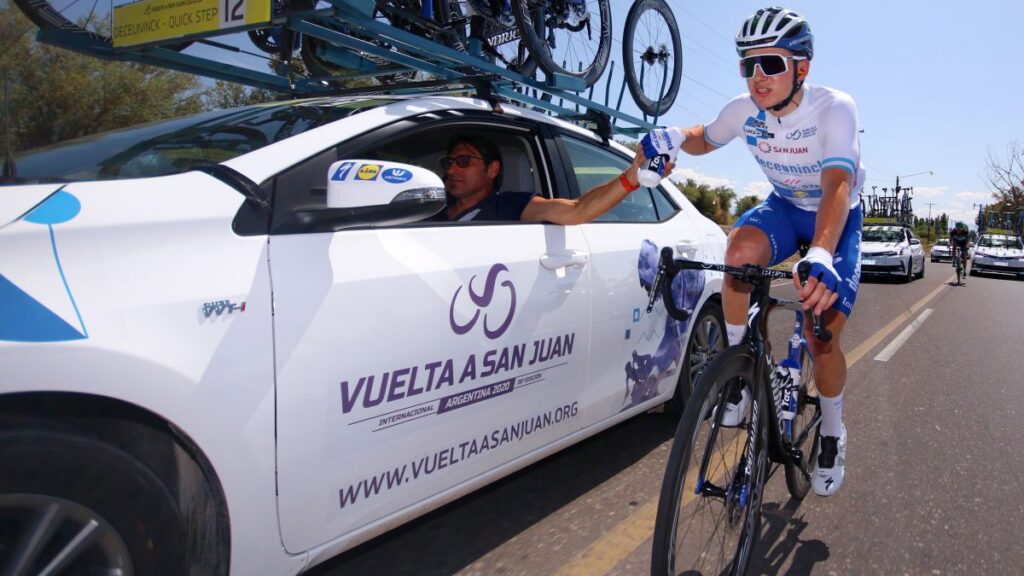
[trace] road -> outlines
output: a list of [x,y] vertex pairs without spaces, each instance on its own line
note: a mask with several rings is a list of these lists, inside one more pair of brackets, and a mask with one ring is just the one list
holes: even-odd
[[[1024,377],[1019,367],[1024,311],[1024,282],[1008,277],[970,277],[966,286],[953,286],[950,264],[928,264],[925,278],[907,285],[884,279],[865,279],[844,338],[849,367],[844,416],[849,435],[846,484],[836,497],[791,500],[781,473],[768,481],[760,546],[754,553],[750,574],[1020,574],[1024,565],[1024,548],[1019,543],[1024,530]],[[649,573],[651,537],[658,491],[676,423],[663,414],[651,413],[633,419],[314,569],[316,576],[363,574],[414,575],[636,575]],[[885,361],[876,358],[913,323],[917,329]],[[776,314],[772,332],[788,330],[789,314]],[[791,287],[781,287],[778,296],[792,296]]]

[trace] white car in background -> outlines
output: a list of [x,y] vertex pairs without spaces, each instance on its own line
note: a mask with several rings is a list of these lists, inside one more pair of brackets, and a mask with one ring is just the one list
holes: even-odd
[[[651,315],[644,311],[660,247],[707,261],[723,261],[726,236],[669,183],[639,189],[595,222],[574,226],[513,222],[431,222],[445,204],[439,164],[452,133],[468,133],[497,142],[505,161],[502,188],[570,199],[621,173],[632,161],[628,149],[574,125],[507,104],[499,112],[483,100],[439,96],[319,98],[218,111],[99,135],[17,156],[17,175],[0,189],[0,535],[26,545],[38,535],[33,570],[50,562],[77,535],[92,531],[66,569],[92,573],[286,575],[309,567],[661,403],[679,411],[707,357],[724,348],[720,273],[695,272],[677,278],[676,304],[694,312],[688,322],[675,322],[659,303]],[[8,566],[18,546],[0,546],[0,566]]]
[[909,283],[915,278],[923,278],[925,270],[925,255],[920,240],[914,236],[913,231],[907,226],[881,224],[868,224],[863,226],[861,249],[861,269],[863,274],[895,275],[902,278]]
[[949,245],[949,237],[943,237],[937,239],[932,245],[930,251],[930,259],[932,263],[944,260],[952,261],[951,253]]
[[1013,274],[1020,278],[1024,278],[1024,245],[1018,236],[1002,234],[982,234],[978,239],[971,262],[970,273],[973,276],[982,272],[989,273]]

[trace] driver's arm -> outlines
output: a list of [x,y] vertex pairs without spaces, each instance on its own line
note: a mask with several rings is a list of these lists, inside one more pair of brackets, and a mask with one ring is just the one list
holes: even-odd
[[[527,205],[519,218],[524,221],[545,222],[564,225],[571,225],[591,222],[615,206],[632,192],[624,187],[618,175],[603,184],[597,186],[574,200],[560,198],[552,199],[535,196]],[[632,186],[638,185],[638,171],[645,159],[642,150],[638,149],[633,161],[623,174]],[[673,163],[667,163],[665,174],[671,173]]]

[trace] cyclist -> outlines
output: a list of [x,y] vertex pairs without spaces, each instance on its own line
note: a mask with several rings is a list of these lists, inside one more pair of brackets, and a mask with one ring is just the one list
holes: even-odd
[[[962,269],[965,273],[967,269],[967,253],[969,234],[967,227],[962,221],[957,221],[953,229],[949,230],[949,245],[953,260],[951,265],[956,266],[956,258],[960,258],[962,265]],[[966,286],[966,272],[961,278],[961,284]]]
[[[643,140],[646,156],[673,154],[678,147],[694,156],[711,152],[741,137],[774,188],[763,202],[741,216],[729,236],[725,263],[775,265],[794,254],[802,242],[811,246],[801,261],[810,263],[810,278],[803,288],[794,278],[805,312],[823,314],[823,323],[835,336],[827,344],[811,336],[812,322],[806,322],[807,340],[814,357],[822,414],[820,449],[812,461],[812,485],[816,495],[831,496],[841,487],[845,473],[846,431],[842,421],[843,392],[846,378],[846,360],[841,347],[843,329],[851,312],[859,285],[862,214],[858,195],[851,192],[861,187],[866,175],[860,163],[857,110],[850,95],[822,86],[805,84],[813,55],[813,37],[807,20],[790,10],[774,7],[758,10],[745,21],[735,38],[741,76],[746,79],[749,92],[730,101],[711,124],[655,131]],[[744,335],[750,287],[727,275],[722,297],[729,344],[738,344]],[[744,390],[727,405],[722,420],[728,425],[738,425],[751,391]]]

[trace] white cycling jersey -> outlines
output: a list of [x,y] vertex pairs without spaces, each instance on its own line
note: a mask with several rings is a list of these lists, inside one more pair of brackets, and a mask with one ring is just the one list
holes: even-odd
[[853,99],[843,92],[821,86],[804,84],[802,101],[796,110],[782,117],[777,117],[757,107],[748,93],[735,98],[725,106],[715,121],[705,127],[705,139],[714,147],[721,147],[738,137],[744,138],[751,152],[772,185],[774,193],[799,208],[817,212],[821,198],[821,172],[828,168],[841,168],[853,176],[850,203],[851,209],[859,203],[859,196],[855,191],[860,189],[865,179],[865,172],[860,163],[857,110]]

